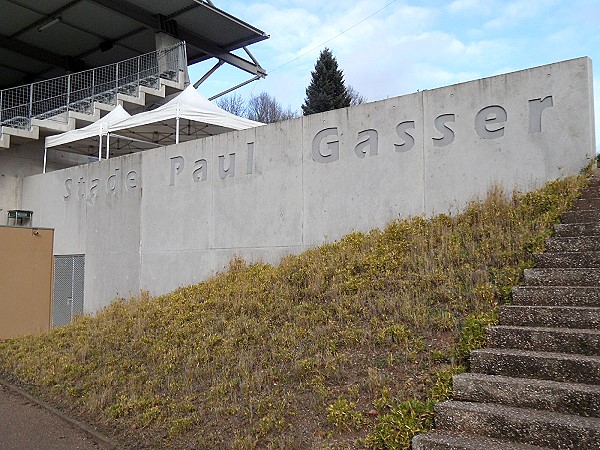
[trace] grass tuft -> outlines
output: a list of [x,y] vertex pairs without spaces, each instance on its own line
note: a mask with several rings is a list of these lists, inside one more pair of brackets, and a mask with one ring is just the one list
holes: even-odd
[[143,293],[139,298],[116,301],[93,317],[86,317],[45,334],[0,342],[0,371],[43,398],[121,439],[126,448],[264,449],[334,449],[341,448],[408,449],[412,436],[431,427],[433,403],[451,397],[451,376],[464,370],[469,351],[485,343],[485,327],[495,322],[497,305],[510,301],[511,288],[519,282],[524,268],[532,266],[532,253],[541,251],[553,225],[571,204],[586,181],[582,176],[556,181],[533,193],[508,196],[497,188],[456,216],[440,215],[428,220],[419,217],[390,223],[385,229],[351,233],[338,241],[283,259],[278,266],[234,260],[226,271],[205,282],[155,298]]

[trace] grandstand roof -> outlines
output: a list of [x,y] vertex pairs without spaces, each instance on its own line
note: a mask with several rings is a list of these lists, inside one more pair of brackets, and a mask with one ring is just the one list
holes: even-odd
[[269,38],[264,32],[215,7],[209,0],[1,0],[0,8],[0,88],[5,88],[117,62],[155,50],[155,36],[157,32],[163,32],[186,42],[188,65],[215,57],[254,75],[261,75],[264,71],[253,58],[249,61],[230,52]]

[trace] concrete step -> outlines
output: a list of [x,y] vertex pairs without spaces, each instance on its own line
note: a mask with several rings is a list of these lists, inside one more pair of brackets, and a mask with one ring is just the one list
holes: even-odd
[[152,88],[152,87],[140,85],[139,89],[140,91],[145,93],[147,97],[152,96],[157,98],[165,98],[166,94],[166,90],[165,85],[161,83],[159,88],[157,89]]
[[584,197],[578,198],[573,204],[571,211],[600,209],[600,195],[594,196],[592,194],[593,190]]
[[563,223],[554,225],[555,236],[562,237],[591,236],[596,236],[600,235],[600,223],[596,222],[591,222],[587,223]]
[[412,449],[415,450],[550,450],[546,447],[532,446],[503,440],[484,437],[480,435],[471,435],[435,430],[428,433],[415,436],[412,441]]
[[183,71],[179,71],[177,78],[176,76],[176,81],[164,78],[160,78],[160,82],[165,88],[165,94],[166,96],[176,92],[184,90],[186,88],[185,81],[185,75]]
[[548,252],[534,255],[536,268],[600,268],[600,251],[580,251],[576,252]]
[[561,220],[562,223],[583,223],[596,222],[600,221],[600,210],[595,209],[593,210],[578,210],[565,212],[562,217]]
[[565,353],[557,353],[512,349],[485,348],[472,351],[470,359],[470,368],[472,372],[493,375],[498,375],[522,378],[528,378],[590,384],[600,384],[600,357]]
[[585,252],[590,251],[600,251],[600,236],[585,236],[583,237],[552,237],[546,240],[545,246],[547,252],[576,252],[581,251]]
[[588,286],[518,286],[512,289],[512,297],[514,305],[547,306],[570,306],[593,307],[600,307],[600,287]]
[[436,429],[483,436],[526,444],[557,449],[600,449],[600,419],[562,414],[555,412],[542,411],[498,405],[455,401],[448,401],[436,405],[435,412]]
[[487,328],[488,346],[495,348],[529,350],[529,351],[571,353],[592,356],[600,356],[600,331],[596,330],[561,328],[506,326],[500,325]]
[[76,121],[76,127],[79,128],[85,126],[98,120],[102,117],[102,110],[98,108],[92,107],[92,112],[89,114],[84,112],[74,111],[70,111],[70,117]]
[[474,373],[464,373],[453,377],[453,400],[501,404],[507,406],[559,412],[563,414],[570,414],[588,417],[600,417],[600,386],[577,383],[558,382],[547,380],[538,380]]
[[501,307],[499,313],[499,324],[513,326],[538,327],[580,328],[600,330],[600,307],[553,306],[506,305]]
[[600,286],[600,269],[594,268],[573,269],[569,268],[535,268],[531,269],[525,269],[524,274],[524,284],[534,286]]
[[16,138],[20,140],[27,140],[31,139],[35,140],[39,139],[39,127],[33,126],[29,129],[23,129],[4,126],[3,125],[2,130],[3,134],[11,136],[13,141]]
[[117,100],[119,104],[121,104],[127,111],[129,108],[129,104],[140,106],[144,106],[146,103],[146,96],[145,92],[138,92],[138,95],[130,95],[122,93],[117,93]]
[[10,146],[10,135],[2,133],[0,129],[0,148],[9,148]]
[[63,133],[75,129],[76,125],[76,121],[70,116],[71,112],[55,116],[51,118],[45,119],[32,119],[32,125],[39,127],[40,131],[46,134],[54,134]]

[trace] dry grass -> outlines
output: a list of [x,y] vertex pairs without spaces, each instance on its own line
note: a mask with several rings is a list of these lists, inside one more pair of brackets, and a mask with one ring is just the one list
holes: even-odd
[[160,297],[119,300],[94,317],[86,317],[47,334],[0,343],[0,370],[42,397],[111,433],[129,448],[264,449],[406,448],[412,434],[430,425],[432,401],[449,397],[451,374],[461,371],[469,349],[482,343],[484,325],[492,321],[497,304],[509,301],[511,287],[518,283],[523,269],[531,265],[531,252],[540,252],[553,224],[571,203],[586,180],[583,176],[554,182],[538,192],[508,197],[496,190],[455,218],[442,215],[429,220],[418,218],[394,222],[382,230],[351,234],[338,241],[283,260],[277,267],[233,261],[229,270],[205,282]]

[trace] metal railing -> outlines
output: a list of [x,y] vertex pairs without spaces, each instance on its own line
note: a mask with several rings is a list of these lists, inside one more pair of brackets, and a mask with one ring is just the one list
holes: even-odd
[[155,51],[113,64],[9,89],[0,90],[0,127],[4,126],[22,129],[31,129],[32,119],[50,119],[67,122],[69,110],[92,114],[95,102],[117,105],[117,93],[138,96],[140,85],[158,89],[160,85],[160,78],[178,82],[180,73],[185,73],[187,66],[186,49],[184,41],[172,47]]

